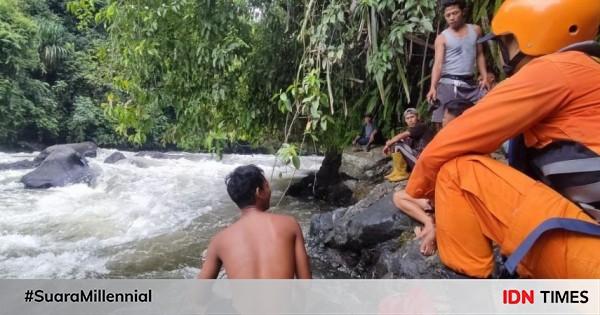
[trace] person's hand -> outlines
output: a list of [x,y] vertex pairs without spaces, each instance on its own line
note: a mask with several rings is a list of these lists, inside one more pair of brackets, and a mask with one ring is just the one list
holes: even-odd
[[437,250],[437,246],[435,240],[435,226],[431,223],[432,224],[427,224],[421,228],[415,231],[416,235],[416,239],[420,239],[420,251],[422,255],[426,256],[430,256],[434,254]]
[[480,89],[489,91],[491,88],[490,80],[489,79],[487,74],[485,75],[480,75],[479,80],[479,85]]
[[386,155],[390,154],[389,153],[390,147],[386,144],[383,149],[383,153]]
[[428,93],[426,97],[428,102],[431,104],[433,104],[437,99],[437,92],[436,88],[431,88]]

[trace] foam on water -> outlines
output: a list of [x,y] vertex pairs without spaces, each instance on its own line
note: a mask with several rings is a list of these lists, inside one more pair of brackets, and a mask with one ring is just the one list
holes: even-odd
[[[72,278],[95,277],[139,277],[168,278],[188,277],[196,271],[200,252],[214,233],[234,219],[238,212],[226,194],[223,178],[238,165],[253,163],[263,168],[269,178],[275,158],[266,155],[244,156],[231,155],[219,160],[208,154],[190,154],[181,159],[156,159],[135,157],[133,152],[123,152],[127,157],[138,160],[138,165],[123,161],[115,164],[105,164],[101,162],[115,150],[99,150],[98,157],[89,160],[93,170],[99,174],[93,185],[80,184],[44,190],[25,190],[19,179],[30,170],[18,170],[0,171],[0,278]],[[287,179],[293,172],[289,167],[277,167],[272,185],[274,198],[280,196],[287,183]],[[17,154],[0,153],[0,164],[33,158],[36,154]],[[302,158],[303,168],[297,175],[316,170],[322,158],[316,157]],[[296,211],[305,219],[315,207],[297,202],[287,207],[285,211]],[[284,178],[279,180],[279,172]]]

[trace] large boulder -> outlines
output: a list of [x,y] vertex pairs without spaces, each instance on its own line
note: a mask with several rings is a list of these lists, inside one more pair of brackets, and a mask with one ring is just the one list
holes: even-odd
[[356,249],[367,248],[398,237],[405,231],[410,230],[413,225],[411,219],[393,205],[391,195],[386,195],[372,205],[362,211],[350,211],[335,223],[334,229],[333,238],[329,240],[328,245],[335,248]]
[[82,142],[80,143],[65,144],[55,145],[48,147],[38,154],[33,161],[39,164],[43,162],[49,155],[55,151],[60,151],[67,148],[71,149],[78,153],[82,157],[96,157],[97,153],[97,145],[92,142]]
[[40,165],[36,169],[22,177],[21,182],[24,183],[26,188],[44,188],[65,186],[71,184],[84,182],[89,183],[93,180],[95,176],[88,165],[84,157],[78,152],[71,147],[67,146],[63,146],[58,148],[53,149]]
[[384,183],[375,187],[368,196],[352,206],[314,215],[311,220],[310,232],[307,238],[308,250],[312,263],[322,274],[316,276],[343,278],[373,278],[374,266],[386,246],[381,244],[399,244],[398,239],[406,232],[412,230],[412,221],[394,207],[391,201],[391,195],[395,189],[395,185],[388,183]]
[[[313,215],[307,240],[307,251],[311,259],[311,263],[316,272],[315,277],[324,278],[426,278],[459,278],[464,277],[451,271],[444,266],[437,255],[426,257],[420,254],[419,241],[415,240],[414,227],[417,223],[395,207],[391,201],[391,193],[404,187],[390,183],[381,183],[373,188],[367,196],[351,207],[337,209],[333,211]],[[492,278],[506,278],[506,272],[503,266],[503,260],[498,250],[495,251],[496,266]]]
[[377,147],[372,149],[368,152],[362,151],[354,152],[352,147],[345,149],[342,155],[342,159],[341,166],[339,171],[359,180],[367,180],[380,179],[384,173],[388,172],[391,167],[389,162],[390,158],[382,153],[382,147]]

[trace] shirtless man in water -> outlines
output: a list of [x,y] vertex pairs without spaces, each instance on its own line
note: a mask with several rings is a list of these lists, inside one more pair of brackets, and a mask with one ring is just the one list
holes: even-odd
[[241,217],[233,224],[216,235],[211,241],[208,248],[206,259],[198,276],[201,279],[216,279],[222,265],[230,279],[282,279],[291,278],[311,279],[311,274],[308,257],[306,253],[302,232],[296,220],[290,216],[266,213],[270,206],[271,191],[269,184],[265,178],[261,169],[254,165],[239,166],[226,178],[226,182],[228,194],[241,210]]

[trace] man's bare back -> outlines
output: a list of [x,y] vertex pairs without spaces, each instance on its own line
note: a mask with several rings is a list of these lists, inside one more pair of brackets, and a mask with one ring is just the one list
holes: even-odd
[[300,227],[295,219],[290,216],[267,213],[270,189],[265,179],[263,187],[256,191],[255,205],[247,206],[241,209],[242,215],[236,222],[216,235],[211,241],[208,248],[206,258],[198,278],[207,279],[215,279],[222,265],[230,279],[260,279],[311,278],[309,261],[305,248],[304,241]]

